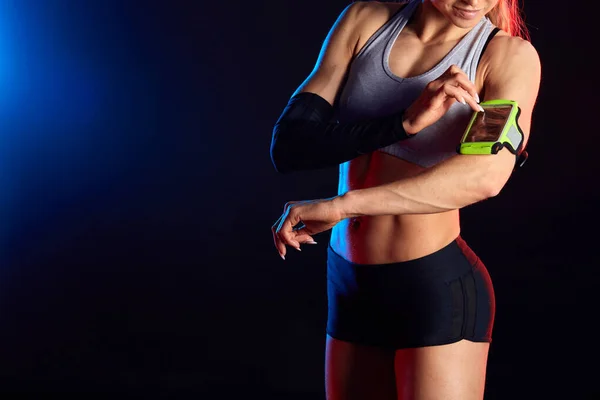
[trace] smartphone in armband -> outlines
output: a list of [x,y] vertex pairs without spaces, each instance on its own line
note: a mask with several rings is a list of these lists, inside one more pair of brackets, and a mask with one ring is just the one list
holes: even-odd
[[527,158],[527,152],[523,151],[524,134],[518,124],[518,120],[520,113],[520,109],[516,101],[508,100],[498,99],[481,102],[480,104],[484,111],[474,112],[457,149],[458,154],[473,154],[484,155],[497,154],[502,148],[506,147],[509,151],[517,156],[517,162],[518,166],[522,166]]

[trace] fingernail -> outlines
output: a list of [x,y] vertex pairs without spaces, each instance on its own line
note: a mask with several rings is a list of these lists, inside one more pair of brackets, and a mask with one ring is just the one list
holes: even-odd
[[481,112],[485,112],[482,106],[479,106],[479,108]]
[[296,250],[301,251],[301,248],[300,247],[296,247]]
[[280,254],[280,256],[285,262],[285,256],[282,254]]
[[475,99],[477,103],[480,103],[480,99],[478,94],[476,92],[475,95]]
[[306,242],[306,244],[316,245],[318,243],[314,241],[309,241],[311,242]]

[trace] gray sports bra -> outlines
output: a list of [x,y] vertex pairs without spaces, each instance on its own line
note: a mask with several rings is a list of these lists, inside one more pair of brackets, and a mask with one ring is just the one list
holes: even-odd
[[[387,115],[406,109],[414,102],[429,82],[436,79],[454,64],[460,67],[468,76],[471,81],[475,81],[477,66],[490,34],[495,27],[487,17],[481,19],[479,23],[461,39],[453,49],[434,67],[421,75],[405,78],[395,75],[389,68],[389,55],[395,41],[417,7],[421,0],[412,0],[389,20],[370,38],[351,64],[345,84],[338,100],[337,110],[339,122],[347,122]],[[423,167],[430,167],[456,154],[456,147],[460,140],[473,110],[467,105],[456,102],[439,121],[420,132],[413,138],[395,143],[379,150]]]

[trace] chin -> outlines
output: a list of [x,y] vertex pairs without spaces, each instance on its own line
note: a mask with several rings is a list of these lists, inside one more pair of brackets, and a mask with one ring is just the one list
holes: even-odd
[[453,24],[460,28],[466,30],[474,28],[477,24],[467,23],[463,21],[458,21]]
[[473,20],[466,20],[459,18],[451,18],[452,23],[456,26],[462,29],[469,29],[473,28],[478,24],[481,19]]

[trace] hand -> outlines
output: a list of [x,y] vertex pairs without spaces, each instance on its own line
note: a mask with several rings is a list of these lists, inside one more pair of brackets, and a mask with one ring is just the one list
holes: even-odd
[[404,127],[407,133],[414,134],[437,122],[450,108],[455,102],[459,102],[463,104],[467,104],[475,111],[483,111],[483,109],[479,104],[479,98],[475,86],[469,79],[467,75],[457,65],[452,65],[448,70],[437,79],[429,83],[421,94],[409,108],[404,112]]
[[283,214],[275,223],[272,228],[273,237],[275,245],[281,257],[285,260],[286,250],[286,245],[291,246],[300,251],[300,244],[316,244],[312,236],[330,229],[343,219],[334,197],[330,199],[325,199],[295,202],[289,202],[285,205]]

